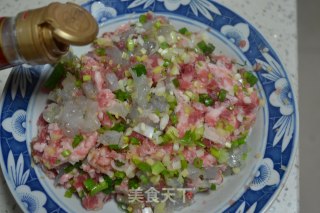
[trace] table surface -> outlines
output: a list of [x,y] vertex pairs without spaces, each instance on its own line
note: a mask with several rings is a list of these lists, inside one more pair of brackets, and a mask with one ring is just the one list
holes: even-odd
[[[239,1],[229,0],[215,0],[236,12],[256,27],[261,32],[278,54],[285,67],[289,74],[289,77],[293,85],[294,90],[298,95],[298,77],[297,54],[297,21],[296,0],[281,0],[277,1],[271,0],[243,0]],[[299,151],[297,151],[294,164],[287,180],[284,184],[282,190],[276,199],[267,211],[269,213],[285,212],[289,210],[290,213],[299,212]],[[47,0],[30,0],[26,1],[20,0],[0,0],[0,12],[1,16],[12,16],[21,11],[42,6],[53,1]],[[12,196],[0,170],[0,212],[11,213],[17,213],[22,212]],[[4,85],[10,72],[10,69],[0,71],[0,94],[2,94]],[[86,2],[83,0],[68,0],[80,4]]]

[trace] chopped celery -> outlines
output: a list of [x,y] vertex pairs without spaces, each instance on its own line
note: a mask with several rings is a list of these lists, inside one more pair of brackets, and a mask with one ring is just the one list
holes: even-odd
[[227,93],[228,92],[224,89],[221,89],[218,94],[218,100],[221,102],[225,101]]
[[142,15],[140,15],[139,20],[140,23],[143,24],[147,22],[148,20],[146,15],[144,14]]
[[75,192],[77,191],[73,188],[69,188],[68,191],[67,189],[64,195],[64,197],[71,198],[74,193]]
[[91,79],[91,75],[83,75],[82,79],[85,83],[85,81],[90,81]]

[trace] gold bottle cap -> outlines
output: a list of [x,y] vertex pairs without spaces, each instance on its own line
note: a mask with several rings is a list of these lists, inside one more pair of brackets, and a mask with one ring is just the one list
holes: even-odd
[[58,3],[53,3],[48,6],[45,18],[45,20],[52,28],[53,37],[59,41],[63,43],[75,45],[86,45],[94,40],[98,32],[98,26],[94,18],[83,8],[75,4],[71,3],[62,4]]
[[54,2],[45,7],[40,8],[19,13],[16,20],[16,34],[19,51],[24,60],[31,64],[36,64],[55,63],[63,55],[67,53],[69,49],[69,45],[85,45],[91,43],[96,38],[98,31],[98,26],[95,20],[87,10],[73,3],[65,3],[65,4]]

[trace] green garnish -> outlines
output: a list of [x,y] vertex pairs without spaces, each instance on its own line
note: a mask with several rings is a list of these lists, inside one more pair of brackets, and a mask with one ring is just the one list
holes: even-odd
[[100,134],[104,134],[105,132],[108,128],[104,126],[101,127],[96,131]]
[[140,162],[136,164],[137,168],[139,168],[141,171],[146,172],[151,172],[151,167],[148,163],[144,162]]
[[164,165],[163,166],[162,162],[158,161],[157,162],[153,164],[151,168],[152,168],[152,173],[153,175],[157,175],[159,174],[166,169]]
[[64,197],[69,198],[71,198],[74,193],[75,191],[76,193],[76,189],[74,188],[70,188],[67,190],[66,191],[64,195]]
[[184,135],[180,140],[179,142],[184,145],[193,145],[195,141],[195,137],[194,133],[190,130],[189,130],[187,131],[186,131]]
[[174,112],[172,115],[171,113],[170,120],[173,125],[176,125],[178,122],[178,117]]
[[136,74],[139,78],[141,75],[146,75],[147,72],[145,66],[142,64],[138,64],[136,65],[131,69],[136,73]]
[[82,86],[82,81],[78,80],[75,81],[75,86],[79,88]]
[[221,89],[218,94],[218,100],[221,102],[225,101],[227,93],[228,92],[224,89]]
[[106,54],[106,49],[104,48],[98,48],[95,50],[97,55],[100,56],[105,56]]
[[80,161],[74,164],[75,165],[70,164],[70,165],[64,168],[64,172],[67,173],[69,173],[75,169],[81,168],[80,167],[82,164],[82,162]]
[[128,184],[129,189],[137,189],[139,186],[139,179],[135,177],[131,179],[129,179]]
[[179,88],[180,86],[179,80],[176,78],[172,80],[172,82],[176,88]]
[[213,147],[211,149],[210,147],[210,152],[212,156],[213,156],[217,159],[219,163],[223,163],[227,162],[227,161],[229,157],[229,155],[227,151],[225,150],[227,149],[217,149]]
[[168,43],[167,42],[164,42],[160,43],[160,48],[162,49],[166,49],[170,47]]
[[198,43],[197,42],[197,47],[206,55],[208,55],[212,53],[215,49],[215,46],[214,45],[210,43],[206,44],[206,42],[204,42],[203,40],[201,41]]
[[181,166],[182,170],[187,168],[188,166],[188,161],[184,159],[182,160],[181,161]]
[[212,106],[214,104],[214,100],[207,94],[199,94],[199,102],[202,103],[206,106]]
[[183,34],[184,35],[189,35],[192,33],[190,32],[189,31],[186,27],[182,27],[184,28],[179,29],[179,33]]
[[116,171],[114,174],[115,177],[118,178],[124,179],[126,177],[126,173],[121,171]]
[[126,125],[122,123],[117,123],[109,130],[112,130],[120,132],[124,132],[126,129]]
[[130,139],[130,143],[133,145],[140,145],[141,144],[139,140],[140,139],[134,138],[136,137],[131,137]]
[[132,52],[134,49],[134,45],[135,47],[134,41],[132,39],[128,39],[126,44],[128,51]]
[[160,21],[159,20],[154,23],[154,27],[157,29],[159,29],[161,26],[162,25]]
[[50,76],[46,81],[44,85],[44,87],[50,90],[54,89],[58,84],[66,75],[66,73],[64,65],[62,63],[58,63],[54,68]]
[[147,20],[148,20],[146,15],[144,14],[142,15],[140,15],[139,20],[140,23],[143,24],[147,22]]
[[211,190],[215,191],[216,189],[216,184],[211,184],[210,187]]
[[109,149],[117,151],[121,150],[121,147],[117,144],[110,144],[108,145]]
[[244,72],[243,76],[246,82],[250,84],[251,87],[255,85],[257,83],[258,79],[254,74],[248,71],[247,71],[245,72]]
[[76,135],[73,140],[72,145],[73,148],[76,148],[84,139],[85,138],[81,135]]
[[71,151],[67,149],[68,150],[63,150],[61,153],[62,156],[66,158],[66,157],[70,156],[71,152]]
[[168,67],[172,65],[172,62],[170,60],[166,59],[164,59],[163,67],[167,68]]
[[118,160],[116,160],[114,161],[116,166],[119,167],[120,167],[126,164]]
[[241,137],[236,140],[235,140],[231,142],[231,146],[232,148],[236,148],[246,143],[246,139],[247,135],[245,135]]
[[202,168],[203,164],[203,160],[200,158],[196,157],[193,162],[193,165],[197,168]]
[[89,178],[85,180],[83,184],[84,184],[85,188],[90,191],[98,184],[91,178]]
[[125,101],[129,99],[130,95],[130,93],[123,91],[120,89],[115,91],[114,92],[114,93],[116,97],[116,99],[120,100],[121,101]]
[[83,75],[83,81],[85,82],[86,81],[90,81],[91,79],[91,75]]

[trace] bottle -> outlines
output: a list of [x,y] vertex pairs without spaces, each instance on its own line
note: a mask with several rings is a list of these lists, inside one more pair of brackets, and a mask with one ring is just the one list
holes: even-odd
[[94,18],[83,8],[73,3],[66,3],[64,4],[55,2],[44,7],[19,13],[16,17],[0,17],[0,70],[9,67],[25,63],[33,65],[38,64],[52,64],[58,61],[61,56],[65,55],[69,50],[69,45],[85,45],[90,43],[96,38],[98,31],[98,26]]

